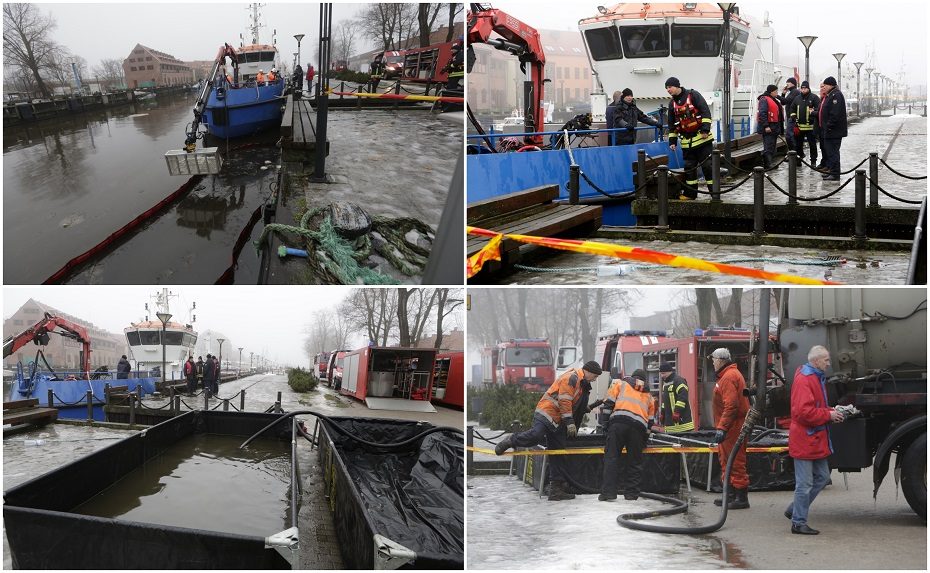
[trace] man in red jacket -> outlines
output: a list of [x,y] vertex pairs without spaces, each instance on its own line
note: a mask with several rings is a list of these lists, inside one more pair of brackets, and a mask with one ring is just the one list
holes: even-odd
[[[721,472],[721,483],[724,483],[727,460],[737,441],[742,424],[749,410],[749,400],[743,393],[745,381],[737,366],[732,360],[729,350],[725,348],[718,348],[710,355],[717,377],[713,397],[713,413],[716,432],[714,440],[719,445],[718,454]],[[730,480],[731,489],[728,493],[728,509],[742,509],[749,508],[748,495],[749,480],[746,463],[746,440],[737,451],[731,471]],[[722,505],[723,499],[714,500],[715,505]]]
[[785,510],[784,515],[792,520],[791,534],[817,535],[819,531],[809,527],[807,521],[810,505],[826,484],[830,476],[828,458],[833,451],[828,424],[843,422],[843,414],[827,405],[827,393],[825,385],[825,371],[831,364],[829,352],[824,346],[813,346],[808,355],[808,362],[797,369],[791,391],[791,423],[789,433],[789,455],[793,458],[796,484],[793,503]]

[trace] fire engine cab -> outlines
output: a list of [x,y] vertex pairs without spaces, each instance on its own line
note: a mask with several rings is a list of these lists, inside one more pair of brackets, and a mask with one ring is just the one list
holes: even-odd
[[482,366],[483,380],[485,384],[516,384],[528,391],[541,392],[547,390],[555,380],[555,371],[553,364],[552,348],[547,338],[526,338],[524,339],[513,339],[482,349]]

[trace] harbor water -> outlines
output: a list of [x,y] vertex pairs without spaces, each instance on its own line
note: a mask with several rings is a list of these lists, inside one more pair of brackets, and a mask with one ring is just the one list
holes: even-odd
[[[92,247],[179,188],[188,178],[168,176],[163,153],[183,146],[185,127],[193,118],[194,93],[160,94],[156,99],[3,130],[4,235],[4,284],[36,284],[44,281],[74,257]],[[243,138],[230,143],[232,163],[220,176],[207,176],[189,194],[95,264],[82,269],[71,281],[84,284],[117,283],[152,284],[213,283],[230,264],[233,244],[254,210],[269,196],[277,161],[274,133],[261,139]],[[245,250],[236,281],[255,283],[258,266],[254,251]],[[238,152],[235,148],[247,142],[260,144]]]

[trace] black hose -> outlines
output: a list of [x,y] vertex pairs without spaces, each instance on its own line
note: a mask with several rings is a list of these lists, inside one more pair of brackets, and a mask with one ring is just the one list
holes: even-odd
[[330,424],[333,429],[347,437],[355,441],[370,447],[389,449],[396,449],[401,448],[413,443],[429,434],[443,431],[464,434],[463,430],[457,428],[447,427],[435,427],[424,431],[408,439],[393,443],[382,444],[365,440],[344,429],[327,416],[311,410],[301,410],[283,414],[250,437],[240,445],[240,449],[245,447],[260,435],[283,420],[296,415],[312,415]]
[[641,523],[636,520],[688,512],[688,503],[674,498],[648,493],[641,493],[642,497],[675,504],[672,508],[652,511],[622,514],[617,517],[618,524],[627,528],[643,531],[659,533],[698,534],[712,533],[720,529],[725,524],[728,508],[729,478],[736,455],[745,437],[745,433],[741,431],[738,439],[729,455],[723,480],[722,505],[721,517],[716,522],[703,526],[663,526]]

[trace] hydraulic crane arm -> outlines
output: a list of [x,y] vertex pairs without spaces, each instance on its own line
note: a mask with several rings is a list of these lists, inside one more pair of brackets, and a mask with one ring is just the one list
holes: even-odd
[[207,77],[203,87],[193,110],[194,116],[194,120],[191,124],[186,134],[184,149],[189,153],[195,152],[196,146],[197,132],[203,117],[203,113],[215,81],[219,70],[225,63],[225,58],[229,57],[232,63],[234,75],[233,80],[234,85],[238,83],[238,69],[239,59],[238,54],[233,47],[226,43],[219,49],[209,76]]
[[85,375],[90,371],[90,339],[85,328],[66,319],[45,313],[45,317],[31,327],[16,335],[11,336],[3,341],[3,355],[5,359],[30,342],[43,346],[47,345],[49,341],[49,334],[54,333],[81,343],[82,347],[81,372]]
[[[525,127],[527,132],[538,132],[544,130],[544,121],[542,102],[544,96],[545,68],[545,56],[538,31],[534,28],[501,11],[482,4],[472,3],[468,18],[468,42],[470,51],[474,43],[484,43],[500,50],[506,51],[518,57],[521,71],[526,74],[526,65],[530,63],[530,73],[532,89],[525,104]],[[527,138],[535,144],[542,144],[542,136],[538,135]],[[490,38],[492,33],[498,34],[501,38]],[[475,60],[469,57],[470,64]]]

